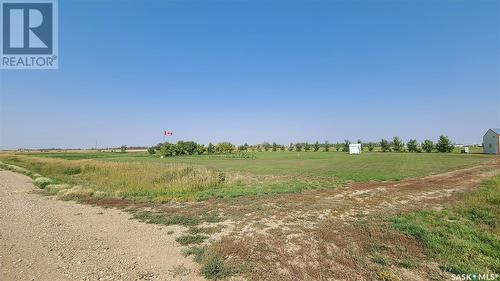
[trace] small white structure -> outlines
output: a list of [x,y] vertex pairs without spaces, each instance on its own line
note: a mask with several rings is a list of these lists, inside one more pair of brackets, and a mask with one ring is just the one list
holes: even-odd
[[355,144],[349,144],[349,154],[360,154],[361,152],[361,144],[357,144],[357,143]]
[[500,128],[494,128],[488,130],[483,137],[483,152],[486,154],[500,154]]

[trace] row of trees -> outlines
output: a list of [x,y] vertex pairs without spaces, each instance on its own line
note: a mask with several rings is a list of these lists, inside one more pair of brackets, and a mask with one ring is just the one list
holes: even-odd
[[178,141],[176,144],[167,142],[158,144],[149,148],[148,149],[149,154],[158,154],[162,156],[169,156],[192,155],[198,155],[207,153],[212,154],[218,153],[219,154],[231,153],[235,150],[235,146],[229,142],[222,142],[215,145],[211,143],[207,146],[197,143],[193,141]]
[[436,150],[439,152],[453,152],[454,146],[448,137],[442,135],[436,144],[431,140],[425,140],[420,145],[416,139],[410,139],[406,145],[399,137],[394,137],[390,143],[387,139],[382,139],[380,143],[380,147],[383,152],[389,151],[404,152],[402,151],[415,152],[423,152],[421,151],[430,152]]
[[[426,140],[422,143],[420,145],[416,139],[412,139],[406,144],[398,137],[394,137],[391,141],[384,139],[377,143],[373,142],[363,143],[360,139],[356,142],[369,150],[367,151],[373,151],[376,147],[380,147],[382,152],[394,151],[398,152],[402,152],[406,151],[411,152],[431,152],[436,149],[439,152],[450,152],[453,150],[454,146],[447,136],[440,136],[438,141],[435,145],[432,140]],[[324,151],[328,151],[331,149],[347,152],[351,143],[348,139],[341,143],[329,144],[327,140],[321,144],[317,141],[313,145],[306,142],[302,143],[290,143],[288,147],[274,143],[272,145],[266,142],[263,144],[254,146],[255,150],[260,151],[275,151],[279,150],[298,151],[319,151],[322,147]],[[243,150],[254,147],[245,144]]]
[[[149,148],[148,151],[151,154],[158,154],[162,156],[194,155],[207,154],[224,154],[231,153],[237,150],[241,152],[248,151],[299,151],[319,151],[321,148],[324,151],[330,151],[330,149],[347,152],[351,143],[348,139],[341,143],[330,144],[326,141],[320,144],[318,141],[312,144],[307,142],[299,143],[291,143],[287,146],[278,144],[275,142],[271,143],[265,142],[261,144],[253,145],[244,144],[237,147],[229,142],[222,142],[215,145],[209,142],[208,146],[191,141],[178,141],[176,144],[167,142],[158,144]],[[364,143],[360,140],[356,141],[363,147],[367,147],[368,151],[372,151],[378,146],[382,152],[390,152],[388,151],[402,152],[406,151],[411,152],[431,152],[435,150],[439,152],[451,152],[455,147],[447,136],[440,136],[436,144],[430,140],[425,140],[421,143],[414,139],[409,140],[406,144],[398,137],[394,137],[391,141],[384,139],[377,143],[373,142]]]

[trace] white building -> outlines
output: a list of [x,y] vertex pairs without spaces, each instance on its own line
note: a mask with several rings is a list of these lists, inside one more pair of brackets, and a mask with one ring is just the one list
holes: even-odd
[[483,137],[483,152],[486,154],[500,154],[500,128],[495,128],[493,129],[489,129],[485,134]]
[[361,152],[361,144],[349,144],[349,154],[360,154]]

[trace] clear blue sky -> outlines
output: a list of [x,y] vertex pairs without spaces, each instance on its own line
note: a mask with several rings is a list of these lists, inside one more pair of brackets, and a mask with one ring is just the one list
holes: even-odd
[[434,139],[444,133],[459,143],[481,142],[483,133],[490,127],[500,127],[500,1],[494,1],[244,1],[122,1],[59,1],[59,71],[0,71],[0,149],[26,147],[93,147],[97,139],[99,146],[150,145],[162,141],[162,130],[173,130],[174,140],[185,139],[206,143],[226,140],[237,143],[317,141],[370,140],[399,136],[403,138]]

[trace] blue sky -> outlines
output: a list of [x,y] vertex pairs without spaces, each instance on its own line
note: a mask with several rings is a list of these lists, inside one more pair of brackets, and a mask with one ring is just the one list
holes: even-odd
[[223,141],[256,143],[264,141],[285,143],[303,141],[377,140],[398,135],[403,138],[434,139],[444,133],[459,143],[481,142],[483,133],[490,127],[500,127],[500,1],[494,1],[226,1],[111,1],[79,1],[59,0],[59,69],[55,71],[0,71],[0,150],[27,147],[93,147],[97,139],[99,146],[150,145],[162,141],[162,130],[174,131],[173,141],[181,139],[198,141],[203,143]]

